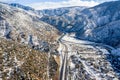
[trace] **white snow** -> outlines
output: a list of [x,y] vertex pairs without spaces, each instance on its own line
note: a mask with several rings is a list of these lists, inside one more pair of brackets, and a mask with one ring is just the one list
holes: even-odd
[[[76,39],[73,37],[68,35],[64,35],[61,39],[60,41],[66,45],[67,47],[68,52],[69,50],[68,55],[68,59],[70,59],[70,56],[73,55],[77,56],[79,60],[82,64],[89,75],[91,75],[91,78],[96,78],[94,79],[99,80],[103,79],[102,77],[101,79],[101,75],[105,75],[104,76],[106,75],[101,72],[97,72],[91,68],[93,68],[93,66],[90,67],[85,61],[80,59],[80,56],[76,54],[78,52],[73,52],[73,48],[72,50],[73,47],[69,46],[72,44],[73,45],[79,45],[81,47],[91,48],[94,50],[91,52],[89,52],[90,54],[95,53],[96,50],[97,52],[97,50],[102,52],[102,56],[103,55],[112,54],[110,53],[109,53],[107,49],[109,49],[113,51],[111,52],[115,54],[113,55],[120,55],[120,53],[117,52],[120,52],[120,49],[116,49],[110,46],[106,45],[93,42],[81,40]],[[72,71],[73,75],[71,76],[72,80],[74,80],[76,76],[77,74],[78,76],[77,70],[76,72],[77,68],[76,70],[75,65],[71,60],[68,65],[69,65],[69,67]],[[86,58],[88,58],[91,56],[88,54],[88,56],[86,53],[89,53],[84,51],[81,51],[83,52],[82,56],[83,54],[85,59]],[[101,55],[95,54],[97,55],[92,55],[92,56],[94,59],[99,58],[100,60],[101,56]],[[60,45],[58,49],[60,53],[63,49],[63,46]],[[104,78],[105,79],[107,79],[107,77]],[[109,65],[111,64],[108,62]],[[84,54],[86,54],[85,56]],[[108,66],[110,67],[111,67],[111,66]],[[68,76],[70,76],[69,74]]]
[[101,80],[101,78],[97,75],[96,74],[92,69],[89,69],[91,68],[87,66],[84,60],[83,62],[81,59],[82,64],[84,65],[85,69],[90,75],[95,77],[96,80]]
[[97,47],[98,50],[99,48],[100,52],[101,50],[103,54],[111,54],[108,52],[109,51],[105,49],[100,47]]
[[61,39],[67,41],[67,42],[71,42],[77,44],[94,44],[94,42],[87,41],[83,40],[76,39],[73,37],[71,37],[67,35],[66,35]]

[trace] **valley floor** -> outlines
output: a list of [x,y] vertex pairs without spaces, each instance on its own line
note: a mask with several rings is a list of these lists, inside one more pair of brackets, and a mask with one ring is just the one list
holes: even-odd
[[[58,48],[61,57],[60,68],[60,80],[119,80],[120,78],[120,66],[120,56],[114,54],[115,49],[110,46],[106,45],[104,45],[88,41],[78,40],[74,38],[67,35],[63,35],[60,39],[60,45],[59,50]],[[64,65],[64,69],[63,67]]]

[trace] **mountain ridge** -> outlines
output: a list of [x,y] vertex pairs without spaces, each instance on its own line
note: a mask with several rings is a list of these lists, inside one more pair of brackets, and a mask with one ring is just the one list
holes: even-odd
[[[99,31],[98,32],[96,31],[96,33],[96,34],[92,31],[95,31],[96,29],[100,27],[105,28],[104,26],[106,26],[110,24],[111,22],[113,23],[115,21],[120,20],[120,15],[119,17],[120,12],[119,14],[120,9],[119,5],[120,1],[113,1],[109,2],[106,2],[98,5],[94,7],[88,8],[86,8],[80,11],[75,12],[75,13],[70,12],[71,16],[70,17],[69,14],[70,13],[64,14],[62,14],[66,16],[62,16],[56,15],[58,16],[52,16],[50,15],[41,17],[41,20],[46,22],[56,27],[56,28],[64,33],[72,33],[76,35],[74,37],[87,40],[98,42],[104,43],[112,46],[118,46],[116,45],[109,44],[113,41],[106,40],[105,42],[105,38],[110,37],[109,34],[104,34],[104,36],[101,36],[97,35]],[[117,44],[116,40],[120,40],[118,38],[116,39],[117,38],[112,38],[113,40],[114,41],[112,42]],[[115,33],[115,35],[119,35],[119,33]],[[110,29],[112,27],[111,25]],[[113,29],[116,30],[116,28]],[[108,31],[108,30],[109,29],[105,30]],[[105,43],[108,42],[109,42],[109,43]],[[69,17],[68,19],[68,15]],[[118,22],[117,24],[119,24]],[[99,37],[99,41],[98,39]]]
[[25,8],[18,4],[14,5],[5,4],[0,3],[0,58],[2,66],[0,64],[0,79],[24,79],[47,80],[49,79],[58,80],[59,76],[63,79],[78,80],[90,79],[91,80],[119,80],[120,78],[120,51],[119,47],[120,41],[120,18],[119,16],[120,12],[119,7],[120,5],[116,2],[111,2],[107,3],[104,3],[94,7],[89,8],[83,7],[73,7],[61,8],[49,10],[44,10],[37,13],[31,10]]

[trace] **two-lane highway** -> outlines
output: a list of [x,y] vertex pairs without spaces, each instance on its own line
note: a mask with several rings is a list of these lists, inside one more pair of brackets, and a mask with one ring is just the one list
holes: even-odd
[[59,80],[67,80],[67,70],[68,56],[68,49],[66,45],[66,44],[61,41],[62,40],[62,36],[63,38],[65,34],[63,34],[59,39],[60,48],[59,53],[60,51],[60,61],[61,59],[60,69]]

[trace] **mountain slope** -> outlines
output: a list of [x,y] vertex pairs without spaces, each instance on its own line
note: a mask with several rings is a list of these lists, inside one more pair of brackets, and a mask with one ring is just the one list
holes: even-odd
[[[7,80],[30,80],[46,80],[55,78],[59,76],[57,75],[55,75],[57,71],[58,66],[52,55],[48,54],[48,52],[52,54],[53,53],[57,53],[56,50],[58,45],[57,42],[59,35],[59,31],[52,26],[44,22],[39,20],[40,16],[37,15],[37,14],[18,8],[8,5],[10,4],[0,3],[0,65],[0,79]],[[37,50],[32,50],[35,49]],[[36,51],[39,50],[41,51]]]
[[36,10],[39,12],[44,14],[42,15],[55,16],[66,16],[64,15],[69,13],[70,14],[72,12],[77,14],[77,12],[79,12],[87,7],[83,7],[75,6],[73,7],[65,7],[53,9],[48,9],[40,10]]
[[41,20],[55,26],[59,31],[64,32],[68,32],[72,31],[71,28],[73,28],[73,25],[76,27],[76,26],[80,24],[81,23],[77,23],[77,25],[75,26],[76,22],[75,24],[76,20],[76,17],[77,19],[76,15],[80,15],[79,14],[82,10],[86,8],[87,7],[66,7],[62,8],[48,10],[44,10],[38,11],[44,15],[41,17]]
[[[53,25],[59,30],[65,33],[74,33],[77,38],[89,40],[102,43],[108,44],[112,46],[117,46],[119,45],[115,45],[120,43],[117,42],[120,40],[119,35],[118,37],[120,31],[119,30],[120,11],[120,1],[113,1],[111,2],[106,2],[101,4],[94,7],[89,8],[85,8],[81,10],[77,10],[77,12],[73,13],[74,11],[74,10],[68,13],[62,14],[62,16],[57,15],[55,16],[50,16],[52,15],[46,16],[44,16],[40,19],[42,20],[52,25]],[[55,14],[53,12],[55,11],[51,10],[51,14]],[[72,14],[68,19],[69,14]],[[63,9],[63,11],[65,10],[67,9]],[[63,16],[63,15],[67,15],[67,16]],[[115,43],[115,44],[111,44],[111,43]],[[106,28],[107,27],[109,28]]]
[[31,46],[38,46],[37,48],[41,49],[42,48],[46,46],[49,46],[47,45],[56,41],[58,36],[58,30],[57,30],[52,26],[39,20],[39,16],[38,16],[35,14],[28,12],[24,11],[24,10],[13,7],[6,4],[4,4],[0,3],[0,29],[1,27],[0,32],[0,37],[3,37],[7,39],[12,39],[10,40],[16,41],[22,43],[29,44]]
[[24,6],[20,4],[16,3],[12,3],[10,4],[9,5],[14,7],[23,9],[29,11],[34,11],[36,10],[28,6]]
[[[85,39],[92,40],[90,41],[100,42],[108,44],[112,46],[117,46],[117,44],[120,44],[118,42],[120,38],[119,37],[119,25],[120,15],[119,17],[120,12],[119,14],[120,8],[120,4],[119,6],[120,1],[115,1],[111,2],[107,2],[99,5],[92,8],[87,9],[82,11],[82,14],[87,15],[86,20],[88,22],[84,28],[83,27],[84,31],[82,38],[83,37],[85,36]],[[77,33],[79,34],[75,34],[79,37],[79,35],[82,33]]]
[[[3,80],[48,80],[48,75],[50,75],[50,78],[54,78],[55,75],[57,70],[58,65],[57,64],[52,56],[51,57],[49,60],[49,64],[48,61],[48,54],[46,53],[41,52],[36,50],[34,50],[30,48],[25,45],[23,45],[13,41],[7,40],[1,38],[0,41],[0,79]],[[50,68],[51,69],[47,69],[48,65]],[[47,73],[49,70],[49,74]]]

